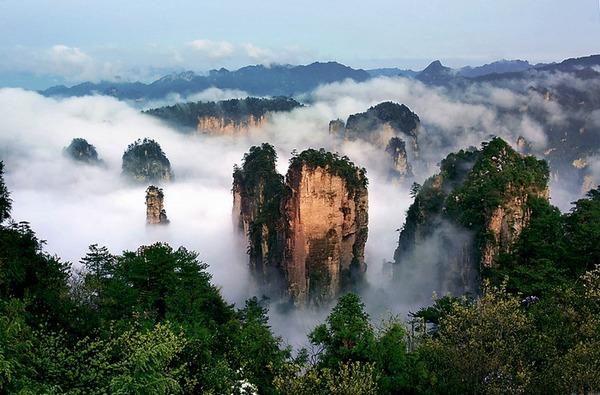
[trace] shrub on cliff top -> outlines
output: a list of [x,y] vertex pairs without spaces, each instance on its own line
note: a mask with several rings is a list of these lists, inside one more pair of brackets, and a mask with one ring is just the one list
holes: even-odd
[[366,169],[358,167],[345,156],[340,157],[337,153],[326,152],[324,148],[318,150],[312,149],[307,149],[299,154],[295,154],[290,160],[290,170],[300,170],[304,164],[312,168],[320,167],[324,168],[327,172],[333,175],[338,176],[344,179],[349,190],[352,194],[360,187],[365,188],[368,184],[368,180],[366,176]]

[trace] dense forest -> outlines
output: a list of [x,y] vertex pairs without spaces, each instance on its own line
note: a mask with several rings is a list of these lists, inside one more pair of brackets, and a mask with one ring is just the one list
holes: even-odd
[[306,349],[293,350],[268,327],[268,301],[250,297],[243,306],[233,306],[224,300],[196,252],[158,242],[116,254],[94,244],[76,267],[44,252],[44,245],[27,222],[17,222],[11,218],[11,197],[0,166],[0,394],[166,394],[170,393],[247,394],[533,394],[598,393],[600,383],[600,188],[589,191],[586,197],[574,202],[571,212],[565,214],[540,199],[531,201],[531,224],[521,235],[517,249],[501,257],[503,264],[492,273],[487,273],[479,296],[446,295],[406,318],[394,316],[371,318],[361,297],[351,292],[341,296],[324,321],[308,334]]

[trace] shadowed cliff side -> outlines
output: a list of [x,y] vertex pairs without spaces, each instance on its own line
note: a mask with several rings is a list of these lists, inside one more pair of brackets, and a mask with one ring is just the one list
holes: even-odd
[[143,140],[139,139],[129,145],[122,157],[122,175],[132,181],[140,183],[143,182],[167,182],[171,181],[173,177],[173,173],[170,162],[157,142],[148,138],[144,138]]
[[277,156],[274,147],[267,143],[263,143],[260,147],[256,146],[251,147],[248,153],[244,155],[242,167],[235,167],[233,174],[233,190],[234,202],[233,213],[234,225],[244,237],[249,260],[250,270],[259,287],[268,295],[277,297],[282,296],[285,289],[283,282],[283,271],[281,264],[283,249],[283,241],[280,229],[282,222],[280,207],[283,188],[283,176],[277,173],[275,167]]
[[[522,231],[528,225],[531,215],[530,198],[548,198],[548,167],[545,161],[538,160],[531,156],[523,156],[519,154],[500,138],[495,138],[488,143],[483,143],[480,150],[473,148],[449,155],[440,163],[440,173],[427,180],[422,187],[415,184],[413,191],[415,199],[408,211],[406,222],[400,234],[398,247],[394,254],[395,267],[394,272],[395,280],[414,288],[419,297],[429,298],[432,291],[457,294],[476,293],[478,288],[478,279],[484,269],[497,266],[499,255],[503,252],[509,253]],[[414,282],[419,278],[426,278],[421,285]],[[429,275],[424,277],[423,270]]]
[[101,164],[102,160],[98,158],[98,153],[96,149],[92,144],[88,143],[86,139],[82,138],[74,138],[68,147],[65,147],[63,152],[66,156],[75,161],[80,163],[93,164]]
[[[383,149],[390,157],[390,163],[388,175],[391,180],[403,181],[413,176],[409,156],[412,161],[418,157],[418,136],[421,128],[419,117],[405,105],[387,101],[380,103],[364,112],[350,115],[345,123],[340,118],[329,122],[329,134],[342,134],[346,140],[362,139]],[[408,151],[405,138],[409,140]]]

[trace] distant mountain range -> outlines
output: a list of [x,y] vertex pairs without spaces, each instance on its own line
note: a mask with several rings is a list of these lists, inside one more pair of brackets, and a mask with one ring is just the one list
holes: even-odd
[[364,70],[356,70],[335,62],[322,63],[316,62],[311,64],[298,66],[282,65],[275,65],[268,67],[260,65],[246,67],[233,71],[222,68],[218,70],[212,70],[205,76],[197,75],[191,71],[170,74],[147,85],[139,82],[131,83],[119,83],[109,82],[91,83],[87,82],[70,87],[59,85],[40,92],[46,96],[81,96],[97,94],[114,96],[122,100],[142,100],[162,98],[171,93],[176,93],[185,96],[199,92],[212,87],[223,89],[229,89],[242,90],[253,96],[284,96],[288,97],[313,90],[320,85],[349,79],[359,82],[366,81],[372,76]]
[[593,55],[586,57],[568,59],[558,63],[532,65],[526,61],[518,60],[508,61],[504,60],[495,62],[474,68],[466,67],[457,70],[444,66],[438,61],[434,61],[421,72],[416,74],[414,78],[428,85],[450,85],[459,86],[475,82],[489,82],[513,79],[535,78],[540,72],[548,72],[552,73],[559,72],[573,73],[579,78],[596,78],[600,76],[600,55]]
[[429,85],[460,85],[474,81],[492,81],[510,78],[522,78],[539,71],[547,71],[578,72],[580,77],[591,77],[600,75],[593,67],[600,68],[600,55],[593,55],[588,57],[569,59],[559,63],[533,65],[524,60],[503,60],[477,67],[466,67],[455,69],[443,66],[440,61],[434,61],[422,71],[417,71],[395,68],[384,68],[368,70],[356,69],[334,62],[316,62],[308,65],[290,66],[292,65],[248,66],[232,71],[226,69],[212,70],[206,75],[198,75],[191,71],[169,74],[149,84],[138,82],[105,82],[95,83],[87,82],[69,87],[62,85],[52,87],[41,92],[44,96],[83,96],[96,94],[113,96],[121,100],[144,102],[150,99],[159,99],[173,93],[188,96],[212,87],[223,89],[232,89],[244,91],[253,96],[292,96],[312,91],[320,85],[343,81],[348,79],[359,82],[382,76],[413,78]]

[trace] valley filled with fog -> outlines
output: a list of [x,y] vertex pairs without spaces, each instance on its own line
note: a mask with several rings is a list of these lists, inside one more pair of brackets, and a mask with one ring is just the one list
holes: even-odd
[[[388,289],[389,297],[380,292],[389,281],[384,262],[392,261],[406,211],[411,203],[410,188],[413,180],[398,183],[387,180],[388,157],[381,147],[361,140],[347,141],[328,133],[328,121],[363,111],[383,101],[403,103],[419,116],[421,123],[419,138],[419,161],[413,163],[414,181],[420,183],[438,171],[438,164],[448,153],[479,145],[497,135],[514,145],[519,137],[525,137],[534,153],[540,154],[549,148],[545,127],[523,113],[508,117],[501,115],[526,105],[538,107],[550,125],[560,125],[566,115],[560,105],[531,92],[518,94],[508,89],[476,84],[461,97],[454,97],[445,90],[403,78],[379,78],[360,83],[350,81],[322,86],[313,92],[298,98],[306,106],[287,113],[275,113],[268,125],[244,135],[218,136],[184,134],[139,110],[180,101],[222,99],[248,96],[243,92],[212,89],[189,98],[175,97],[154,103],[128,103],[104,96],[49,98],[35,92],[8,88],[0,89],[0,158],[5,164],[5,179],[13,201],[12,219],[29,222],[39,238],[46,241],[45,250],[77,265],[92,243],[105,246],[115,254],[159,241],[197,251],[201,260],[209,264],[209,272],[227,300],[238,305],[256,292],[249,275],[244,244],[234,236],[232,221],[232,170],[251,146],[269,142],[278,151],[278,173],[285,174],[292,151],[320,147],[349,157],[357,166],[366,168],[369,181],[369,235],[366,247],[367,277],[372,294],[381,296],[376,302],[378,310],[400,313],[428,304],[432,300],[421,300],[418,305],[407,306]],[[169,159],[175,176],[173,182],[162,184],[169,226],[146,226],[144,197],[147,185],[133,185],[121,177],[122,154],[130,143],[147,137],[158,142]],[[96,147],[102,165],[92,166],[73,162],[62,153],[72,139],[81,137]],[[551,185],[551,203],[566,211],[583,193],[556,180]],[[589,158],[589,168],[596,174],[600,167],[594,158]],[[597,128],[600,124],[599,114],[592,114],[589,122]],[[307,333],[311,328],[311,323],[305,325]],[[426,278],[429,273],[417,273]]]

